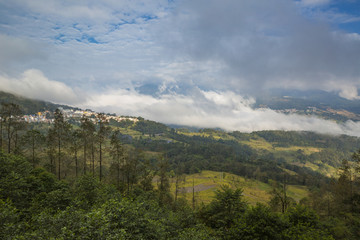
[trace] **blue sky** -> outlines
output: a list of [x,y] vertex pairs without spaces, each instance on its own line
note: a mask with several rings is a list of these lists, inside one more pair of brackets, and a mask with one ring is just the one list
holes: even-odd
[[[229,0],[225,1],[213,0],[154,0],[150,1],[132,0],[80,0],[76,1],[64,0],[0,0],[0,89],[26,96],[126,115],[139,115],[162,122],[211,127],[226,127],[230,130],[240,129],[248,131],[267,129],[304,129],[304,119],[297,121],[270,111],[259,111],[251,107],[256,98],[253,94],[271,88],[284,88],[305,90],[316,89],[334,92],[345,98],[357,100],[360,84],[360,1],[310,0]],[[138,90],[150,85],[155,91],[151,96]],[[314,119],[307,119],[310,125],[304,130],[313,128]],[[277,122],[262,122],[256,120],[268,118]],[[347,127],[341,125],[339,132]]]
[[[315,13],[315,18],[319,18],[320,15],[328,16],[324,18],[331,23],[333,28],[338,28],[343,30],[347,32],[358,33],[360,32],[360,1],[354,0],[342,0],[338,1],[320,0],[319,1],[310,1],[306,4],[305,9],[310,10],[309,12]],[[311,2],[315,2],[312,5]]]

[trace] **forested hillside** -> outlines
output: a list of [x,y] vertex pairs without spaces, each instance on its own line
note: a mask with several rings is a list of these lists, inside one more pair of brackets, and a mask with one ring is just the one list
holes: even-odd
[[49,111],[54,112],[57,108],[61,107],[66,108],[71,108],[76,109],[74,108],[69,106],[56,104],[45,101],[38,100],[34,99],[31,99],[20,96],[5,92],[1,91],[0,92],[0,103],[12,103],[16,104],[20,106],[23,114],[34,114],[38,112]]
[[[111,120],[104,114],[93,114],[79,118],[65,118],[64,113],[58,109],[52,114],[53,122],[26,123],[22,118],[22,106],[6,102],[1,104],[0,183],[1,239],[210,239],[358,239],[360,217],[358,213],[360,190],[358,175],[360,155],[360,141],[357,137],[321,135],[309,132],[264,131],[251,133],[231,132],[209,129],[195,130],[170,128],[166,125],[141,118],[133,119]],[[209,191],[200,198],[201,191]]]
[[[358,219],[356,204],[346,202],[351,194],[342,195],[346,189],[339,189],[347,185],[339,179],[334,186],[333,191],[329,191],[326,199],[321,199],[315,195],[300,204],[291,201],[283,191],[283,185],[273,190],[273,197],[268,205],[260,204],[251,207],[244,201],[241,188],[233,189],[225,185],[215,192],[213,200],[207,205],[192,206],[182,198],[174,198],[168,191],[168,177],[163,170],[159,169],[160,184],[154,188],[141,182],[134,183],[130,191],[119,188],[114,184],[102,181],[90,174],[84,174],[72,180],[57,180],[54,175],[41,168],[33,168],[29,162],[22,157],[0,153],[0,185],[0,201],[1,239],[358,239],[358,227],[354,220]],[[322,201],[331,201],[331,211],[322,205]],[[315,208],[318,213],[310,208],[316,204],[321,205]],[[279,198],[284,201],[284,204],[277,204]],[[354,191],[352,198],[359,194]]]

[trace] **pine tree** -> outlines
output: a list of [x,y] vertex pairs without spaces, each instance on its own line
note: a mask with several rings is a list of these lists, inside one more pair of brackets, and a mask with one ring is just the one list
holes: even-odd
[[83,116],[81,120],[81,127],[83,143],[83,173],[86,174],[87,170],[87,161],[88,151],[89,147],[91,151],[92,167],[93,173],[94,176],[94,160],[95,162],[94,155],[94,138],[95,126],[87,117]]
[[78,177],[79,166],[78,157],[78,152],[81,146],[81,140],[82,134],[80,129],[76,129],[76,130],[72,132],[71,137],[71,148],[70,148],[73,154],[75,165],[75,176]]
[[25,146],[30,146],[31,155],[30,157],[33,168],[35,168],[38,158],[37,153],[39,150],[44,141],[44,136],[40,131],[33,129],[28,131],[27,131],[25,135],[23,136],[22,141]]
[[124,164],[125,156],[125,152],[121,142],[119,138],[120,137],[120,133],[117,129],[111,136],[111,147],[110,154],[112,158],[112,161],[111,168],[116,170],[116,180],[117,188],[120,189],[121,185],[120,186],[121,180],[120,181],[121,175],[121,170]]
[[162,205],[166,204],[171,202],[170,189],[170,183],[168,175],[168,167],[169,167],[167,159],[166,159],[162,157],[159,161],[158,168],[159,168],[157,176],[158,174],[159,178],[158,186],[159,196],[159,204]]
[[99,128],[97,134],[97,141],[99,145],[99,180],[102,181],[103,171],[102,167],[103,157],[103,145],[105,142],[107,136],[110,132],[110,128],[107,126],[108,124],[103,114],[98,114],[97,118],[98,120]]
[[[19,129],[20,116],[22,112],[19,106],[19,105],[12,103],[2,103],[1,116],[1,133],[3,130],[3,123],[4,125],[6,134],[7,146],[7,152],[10,153],[13,148],[11,147],[14,140],[14,139],[17,140],[17,132],[20,128]],[[1,145],[3,144],[1,140]]]
[[71,130],[71,125],[65,121],[64,117],[62,113],[59,109],[56,109],[55,113],[54,114],[55,119],[54,120],[53,131],[56,141],[57,145],[57,149],[58,169],[57,168],[58,176],[59,181],[61,178],[61,170],[63,154],[63,149],[69,139],[69,137]]

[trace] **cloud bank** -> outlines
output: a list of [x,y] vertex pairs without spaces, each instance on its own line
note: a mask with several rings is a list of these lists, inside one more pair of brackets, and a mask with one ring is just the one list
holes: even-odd
[[0,90],[21,95],[24,96],[35,99],[45,100],[57,103],[70,104],[78,103],[80,99],[74,91],[68,86],[61,82],[50,80],[44,76],[42,72],[36,69],[29,69],[24,72],[19,78],[11,78],[7,76],[0,75]]
[[321,119],[317,117],[302,116],[296,114],[286,115],[270,109],[254,109],[253,106],[256,101],[254,98],[244,97],[233,91],[207,91],[195,88],[185,94],[169,93],[162,93],[156,96],[142,94],[132,89],[110,89],[100,94],[96,92],[86,95],[82,92],[75,91],[63,83],[57,81],[49,80],[41,71],[34,69],[28,69],[19,78],[10,78],[0,74],[0,82],[1,90],[18,94],[31,98],[51,101],[57,103],[71,104],[76,103],[77,107],[90,108],[100,112],[116,113],[120,115],[140,116],[167,124],[173,124],[205,128],[220,128],[229,131],[239,131],[248,132],[266,130],[281,130],[312,131],[327,134],[344,134],[360,137],[360,122],[348,121],[344,123]]
[[99,111],[112,112],[125,115],[138,116],[140,115],[145,118],[169,124],[174,124],[198,127],[203,128],[220,128],[229,131],[239,131],[248,132],[266,130],[283,130],[312,131],[327,134],[345,134],[353,136],[360,136],[360,122],[349,121],[338,125],[335,121],[326,120],[315,117],[302,116],[294,114],[288,115],[276,112],[270,109],[253,109],[254,99],[245,98],[231,91],[222,92],[206,91],[196,89],[189,95],[166,94],[157,98],[147,95],[143,95],[131,90],[123,90],[110,90],[103,94],[94,96],[82,105],[85,107],[91,106]]
[[349,88],[358,89],[360,84],[360,40],[357,33],[348,33],[332,27],[329,23],[314,17],[307,17],[302,14],[302,6],[325,4],[329,1],[302,1],[303,4],[297,5],[294,1],[282,0],[263,1],[245,0],[241,1],[231,0],[225,2],[214,0],[202,0],[196,1],[186,0],[180,2],[176,12],[169,18],[169,22],[165,24],[166,30],[162,36],[164,43],[173,54],[179,57],[185,56],[194,61],[205,63],[209,61],[215,62],[224,66],[223,70],[224,76],[214,84],[225,85],[230,89],[240,90],[245,88],[250,90],[276,87],[302,89],[320,89],[328,91],[339,91],[343,97],[354,98],[354,91],[347,95]]

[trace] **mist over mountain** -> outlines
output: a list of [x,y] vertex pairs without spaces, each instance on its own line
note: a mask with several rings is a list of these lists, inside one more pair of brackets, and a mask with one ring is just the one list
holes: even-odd
[[0,235],[0,239],[161,239],[282,239],[357,240],[360,236],[360,0],[112,0],[0,0]]
[[164,1],[98,2],[94,1],[65,3],[61,1],[53,0],[46,2],[17,0],[9,2],[0,1],[0,90],[38,99],[123,115],[142,116],[159,122],[196,127],[207,127],[250,132],[262,130],[292,130],[319,131],[323,133],[359,135],[359,78],[360,50],[359,13],[353,10],[359,7],[357,1],[343,1],[277,0],[269,1],[253,0],[220,2],[215,0],[183,1]]

